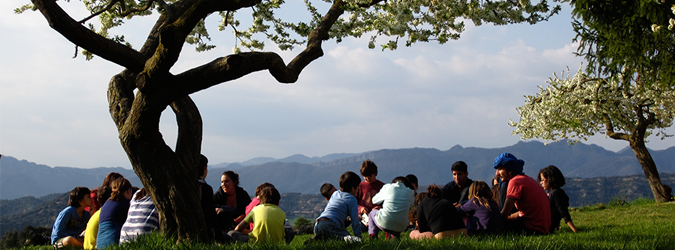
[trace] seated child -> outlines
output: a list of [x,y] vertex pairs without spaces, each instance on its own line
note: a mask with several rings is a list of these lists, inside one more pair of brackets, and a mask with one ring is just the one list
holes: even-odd
[[[233,237],[234,240],[242,242],[248,242],[249,238],[248,234],[250,233],[252,228],[254,228],[254,223],[249,223],[248,227],[241,228],[241,231],[233,230],[229,231],[228,234],[229,236]],[[257,187],[255,193],[255,197],[251,201],[245,208],[245,215],[247,216],[250,212],[254,208],[260,204],[260,192],[265,188],[270,187],[274,187],[273,184],[267,182],[262,184]]]
[[496,232],[503,229],[503,223],[501,215],[500,207],[492,197],[492,191],[486,183],[482,181],[474,181],[469,188],[469,201],[464,204],[460,207],[456,209],[460,215],[468,214],[469,216],[466,226],[469,234],[485,233]]
[[364,179],[364,181],[360,183],[358,187],[358,191],[356,197],[358,201],[358,209],[362,225],[362,230],[366,230],[368,223],[368,215],[375,206],[372,201],[372,197],[379,192],[382,187],[384,183],[376,178],[378,173],[378,169],[374,162],[370,160],[365,160],[362,164],[360,168],[360,172]]
[[[96,248],[96,243],[99,226],[100,210],[96,210],[89,220],[87,224],[84,240],[83,247],[88,250]],[[99,206],[104,205],[109,198],[112,191],[109,186],[101,186],[95,191],[96,195],[92,195],[92,197],[97,197]]]
[[432,232],[435,239],[447,238],[467,235],[466,227],[455,207],[450,201],[442,198],[442,192],[440,187],[436,185],[430,185],[427,189],[430,197],[424,200],[418,205],[417,212],[417,221],[420,233],[428,232]]
[[126,220],[122,226],[119,243],[124,243],[132,240],[139,235],[147,234],[154,230],[159,228],[159,217],[154,203],[150,196],[144,188],[142,188],[134,194],[131,200]]
[[85,211],[85,208],[91,206],[92,202],[89,189],[85,187],[77,187],[70,191],[68,206],[59,213],[54,223],[51,236],[51,242],[55,248],[71,247],[82,248],[83,244],[83,238],[80,236],[86,228],[90,215],[88,211]]
[[284,226],[286,215],[278,206],[280,199],[280,195],[277,189],[273,186],[264,188],[259,193],[260,204],[251,210],[247,216],[236,226],[235,230],[241,232],[246,228],[248,223],[254,223],[254,226],[249,234],[249,240],[255,243],[259,242],[268,243],[280,243],[285,242],[285,230]]
[[314,231],[315,235],[312,239],[335,239],[349,241],[360,241],[361,235],[361,226],[359,221],[355,219],[351,220],[352,229],[354,233],[352,237],[346,229],[344,222],[348,216],[352,218],[358,218],[358,204],[355,196],[358,191],[358,187],[361,180],[359,176],[353,172],[349,171],[342,174],[339,180],[340,190],[333,192],[324,210],[316,220]]
[[421,192],[416,195],[414,204],[412,208],[410,209],[409,214],[408,216],[410,221],[413,225],[412,231],[410,233],[410,238],[415,240],[422,239],[430,239],[434,236],[432,232],[428,232],[420,233],[418,224],[417,223],[417,209],[419,204],[424,200],[429,197],[429,193],[427,192]]
[[320,191],[322,195],[323,196],[324,196],[326,200],[330,200],[330,198],[333,193],[334,192],[338,190],[331,184],[329,183],[324,183],[321,187]]
[[538,180],[543,188],[548,192],[551,215],[551,222],[549,233],[555,232],[560,226],[560,220],[564,219],[566,223],[572,231],[576,233],[577,229],[574,224],[568,211],[569,203],[569,198],[565,192],[561,187],[565,185],[565,179],[561,171],[557,167],[550,165],[539,171]]
[[417,191],[419,187],[418,180],[418,178],[413,174],[409,174],[404,177],[413,185],[414,194],[417,195]]
[[381,204],[382,209],[373,208],[369,215],[368,231],[371,238],[377,238],[380,231],[384,231],[398,238],[401,232],[407,228],[408,222],[408,213],[410,208],[414,202],[414,194],[413,187],[405,177],[400,176],[393,179],[392,183],[385,184],[380,191],[372,199],[373,204]]
[[100,215],[99,230],[97,236],[97,242],[96,249],[102,249],[111,245],[117,245],[119,242],[122,227],[126,219],[130,204],[129,200],[132,196],[132,187],[130,183],[127,179],[123,178],[114,180],[111,185],[112,192],[110,199],[100,208]]

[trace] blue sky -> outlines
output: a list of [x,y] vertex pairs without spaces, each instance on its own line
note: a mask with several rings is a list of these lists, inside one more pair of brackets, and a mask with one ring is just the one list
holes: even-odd
[[[427,147],[446,150],[455,145],[490,148],[509,146],[519,141],[519,137],[511,135],[512,128],[507,125],[509,119],[518,120],[516,108],[524,103],[524,95],[531,95],[555,72],[578,69],[583,59],[575,57],[569,8],[565,6],[562,13],[551,18],[549,22],[534,25],[484,26],[475,27],[469,22],[460,40],[444,44],[422,43],[392,51],[367,50],[367,38],[347,39],[341,44],[330,41],[324,43],[325,55],[308,66],[295,84],[279,84],[266,72],[259,72],[191,95],[201,111],[204,122],[203,152],[213,163],[243,161],[260,156],[281,158],[295,154],[321,156],[332,153],[356,153],[387,148]],[[12,14],[14,8],[29,1],[5,0],[0,5],[0,154],[51,166],[92,167],[131,167],[118,139],[116,129],[108,112],[106,90],[109,79],[123,68],[98,58],[88,62],[81,56],[74,59],[75,46],[49,28],[41,14],[30,11],[21,15]],[[217,20],[210,18],[209,30],[216,49],[205,53],[197,53],[188,46],[172,71],[177,73],[231,53],[234,42],[230,31],[218,32],[215,28]],[[119,30],[138,48],[154,20],[146,18],[127,22],[128,26]],[[173,146],[176,130],[173,113],[164,112],[161,127],[166,141]],[[615,141],[599,135],[587,141],[615,151],[628,146],[626,141]],[[58,1],[70,13],[81,18],[87,15],[78,7],[79,1]],[[673,139],[650,138],[649,148],[663,149],[673,145]],[[269,44],[267,50],[278,51],[287,62],[300,50],[282,52]]]

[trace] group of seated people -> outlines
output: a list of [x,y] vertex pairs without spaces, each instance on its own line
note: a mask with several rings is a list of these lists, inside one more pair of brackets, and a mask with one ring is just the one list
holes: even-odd
[[[461,160],[452,165],[453,181],[444,186],[430,185],[425,192],[416,193],[419,187],[416,175],[399,176],[386,184],[377,179],[378,171],[374,162],[367,160],[362,163],[360,170],[363,180],[354,172],[348,171],[341,175],[339,181],[339,190],[327,182],[321,188],[321,193],[329,202],[315,222],[313,240],[335,239],[349,241],[361,241],[362,232],[367,232],[371,238],[377,238],[382,230],[388,238],[400,237],[402,231],[411,230],[409,235],[411,239],[442,238],[508,231],[527,234],[545,234],[556,231],[563,217],[572,231],[577,232],[568,211],[568,197],[561,188],[565,184],[564,175],[554,166],[549,166],[539,171],[538,182],[522,173],[524,162],[508,152],[495,158],[494,167],[497,170],[492,189],[484,181],[473,181],[468,178],[467,165]],[[76,187],[71,191],[67,207],[57,217],[52,232],[52,244],[57,248],[68,246],[90,249],[101,249],[111,245],[127,242],[139,235],[148,233],[159,227],[158,213],[152,200],[144,188],[136,189],[121,174],[112,172],[106,177],[102,186],[92,191],[85,187]],[[212,187],[204,181],[208,173],[208,159],[201,154],[198,170],[202,173],[199,179],[199,196],[205,220],[207,239],[222,243],[243,242],[290,243],[295,234],[287,222],[285,213],[278,207],[281,197],[279,191],[270,182],[257,186],[253,200],[239,184],[239,175],[232,171],[225,171],[221,176],[220,188],[214,193]],[[345,229],[351,225],[353,236]]]
[[[491,189],[486,182],[469,180],[466,162],[458,161],[452,165],[453,180],[444,186],[430,185],[425,192],[417,193],[418,179],[413,175],[395,177],[391,183],[386,184],[377,179],[377,166],[370,159],[363,162],[360,169],[363,180],[354,172],[348,171],[341,175],[339,181],[340,191],[327,182],[321,188],[321,193],[329,201],[325,209],[315,221],[313,240],[332,239],[348,241],[360,241],[362,233],[366,231],[371,238],[378,238],[379,232],[384,231],[387,238],[399,237],[403,231],[410,230],[409,237],[413,239],[437,239],[472,235],[508,232],[530,235],[541,235],[554,232],[560,227],[560,220],[563,218],[573,232],[578,232],[568,211],[569,198],[561,188],[565,183],[564,177],[557,167],[549,166],[540,170],[537,177],[537,181],[523,173],[524,162],[508,152],[495,157],[494,166],[496,173]],[[350,224],[354,235],[351,235],[346,229]]]
[[56,219],[52,230],[51,241],[55,248],[72,247],[90,249],[96,248],[100,249],[128,241],[141,234],[148,233],[159,227],[158,214],[154,203],[144,188],[140,189],[133,187],[128,180],[118,173],[112,172],[106,176],[102,186],[94,190],[90,190],[85,187],[76,187],[70,193],[68,206],[60,212]]
[[[55,248],[70,247],[89,249],[100,249],[132,240],[139,235],[149,233],[159,227],[158,214],[154,203],[144,188],[140,189],[133,187],[128,180],[118,173],[113,172],[107,175],[101,187],[91,191],[85,187],[76,187],[71,191],[67,207],[59,213],[53,227],[51,239]],[[199,196],[205,220],[207,241],[215,241],[220,243],[243,242],[290,242],[295,234],[286,220],[285,214],[279,207],[280,194],[273,184],[265,183],[257,187],[254,199],[239,185],[239,175],[232,171],[226,171],[222,174],[220,188],[214,193],[212,187],[204,181],[208,172],[208,159],[201,154],[198,170],[202,173],[198,180],[199,186]]]

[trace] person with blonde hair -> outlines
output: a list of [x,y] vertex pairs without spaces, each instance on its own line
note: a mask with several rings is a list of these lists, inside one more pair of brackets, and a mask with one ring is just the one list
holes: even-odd
[[460,207],[456,209],[460,215],[468,215],[468,219],[466,223],[467,230],[469,234],[478,234],[483,233],[496,232],[503,229],[503,220],[501,216],[500,208],[496,201],[492,198],[493,194],[489,186],[484,181],[474,181],[469,188],[468,201]]

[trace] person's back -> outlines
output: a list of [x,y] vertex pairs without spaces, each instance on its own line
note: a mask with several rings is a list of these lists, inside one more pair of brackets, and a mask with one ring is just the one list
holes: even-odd
[[549,232],[551,223],[550,207],[549,200],[543,188],[532,178],[523,174],[524,175],[517,175],[509,181],[507,192],[507,198],[516,200],[514,204],[519,211],[519,215],[523,220],[524,224],[528,228],[545,234]]
[[393,183],[385,184],[379,193],[374,196],[372,201],[376,204],[382,204],[382,207],[373,217],[376,223],[382,228],[396,232],[402,232],[407,228],[408,222],[408,212],[414,201],[414,193],[413,189],[408,187],[401,182],[395,182]]
[[420,233],[428,232],[432,232],[435,238],[455,237],[462,235],[466,236],[466,227],[459,214],[451,202],[442,198],[440,187],[432,185],[427,188],[430,197],[424,200],[418,205],[417,212],[417,221]]
[[280,199],[280,195],[277,189],[273,186],[261,189],[259,193],[259,197],[261,204],[253,208],[244,219],[237,227],[237,230],[241,230],[241,227],[247,225],[244,223],[253,223],[253,227],[248,235],[250,242],[280,243],[285,242],[285,229],[284,224],[286,217],[285,213],[277,205]]
[[132,198],[128,212],[128,215],[121,229],[120,238],[120,243],[129,242],[139,235],[147,234],[154,230],[159,228],[159,220],[157,211],[154,203],[149,195],[144,188],[137,192]]
[[[361,225],[359,221],[354,218],[358,218],[358,204],[355,195],[358,190],[358,186],[361,181],[359,177],[354,173],[350,171],[343,173],[340,177],[340,190],[334,192],[328,202],[324,210],[316,220],[314,231],[315,235],[312,239],[337,239],[350,241],[355,240],[360,241],[361,233]],[[352,228],[355,238],[350,237],[349,233],[345,228],[344,222],[348,216],[352,218],[351,222]]]
[[469,198],[471,199],[456,210],[462,215],[468,214],[469,216],[466,223],[467,229],[470,234],[492,232],[496,232],[503,229],[503,221],[501,217],[500,207],[492,197],[492,192],[487,183],[481,181],[477,181],[472,183],[469,189]]
[[102,249],[110,245],[114,245],[118,244],[122,227],[126,220],[129,207],[129,200],[132,196],[131,191],[131,185],[127,179],[118,179],[112,182],[111,189],[112,189],[111,198],[100,208],[99,229],[97,236],[97,249]]

